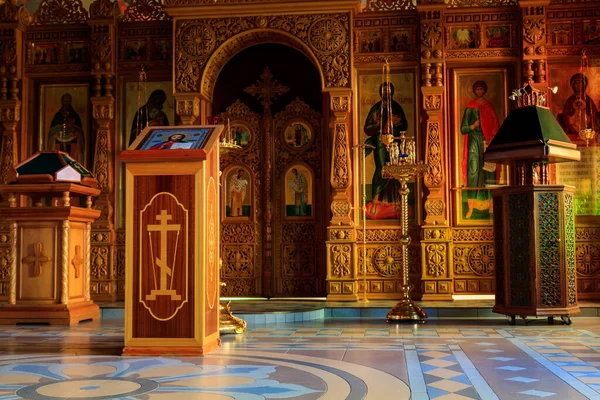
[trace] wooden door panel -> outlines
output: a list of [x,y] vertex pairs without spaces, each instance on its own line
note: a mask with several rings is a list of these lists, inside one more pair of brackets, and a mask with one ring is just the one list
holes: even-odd
[[322,178],[322,139],[321,116],[298,99],[288,105],[285,110],[277,114],[274,119],[275,156],[274,197],[274,269],[273,274],[276,297],[307,297],[323,295],[324,285],[324,222],[323,207],[325,189]]
[[[251,111],[249,107],[238,100],[223,113],[219,115],[219,121],[231,127],[232,135],[242,145],[242,149],[228,154],[222,154],[221,159],[221,170],[222,174],[221,185],[221,253],[222,265],[220,274],[222,282],[226,284],[221,291],[222,296],[233,297],[262,297],[262,277],[263,273],[261,260],[262,234],[261,209],[262,197],[261,184],[262,180],[261,171],[261,152],[260,115]],[[243,212],[234,212],[229,208],[231,196],[228,178],[238,170],[244,170],[243,179],[247,180],[248,189],[244,194],[244,203],[250,204],[242,206]]]

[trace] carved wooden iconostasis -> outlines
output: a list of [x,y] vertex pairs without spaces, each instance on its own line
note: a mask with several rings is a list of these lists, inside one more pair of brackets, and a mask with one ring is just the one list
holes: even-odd
[[[95,300],[122,300],[124,292],[124,203],[123,166],[118,157],[141,125],[224,123],[242,150],[221,156],[221,243],[223,295],[237,297],[327,297],[333,300],[357,300],[365,290],[370,299],[398,299],[401,295],[401,250],[395,186],[376,179],[375,152],[368,150],[363,169],[362,145],[370,139],[365,126],[372,108],[380,100],[381,68],[386,59],[390,64],[394,98],[405,114],[407,135],[415,138],[419,157],[430,167],[423,178],[410,183],[410,272],[414,298],[450,300],[456,294],[495,294],[495,261],[490,186],[507,184],[508,168],[488,166],[486,171],[468,171],[469,108],[476,102],[486,104],[490,126],[500,124],[513,106],[507,97],[528,79],[559,87],[559,92],[549,95],[549,106],[566,130],[600,125],[600,27],[599,3],[516,1],[437,1],[365,0],[297,1],[292,11],[286,1],[262,0],[139,0],[127,2],[43,0],[33,14],[9,1],[0,5],[0,119],[2,131],[0,178],[4,184],[8,168],[40,149],[62,147],[96,173],[102,193],[94,205],[103,211],[92,230],[92,295]],[[576,185],[576,249],[579,299],[600,298],[600,184],[597,174],[599,141],[595,139],[588,147],[573,135],[582,152],[582,162],[558,165],[552,172],[555,182]],[[8,278],[8,232],[4,225],[0,238],[0,299],[5,296]],[[581,65],[582,50],[586,51],[588,65]],[[363,225],[363,188],[366,217]],[[593,112],[580,111],[582,105]]]

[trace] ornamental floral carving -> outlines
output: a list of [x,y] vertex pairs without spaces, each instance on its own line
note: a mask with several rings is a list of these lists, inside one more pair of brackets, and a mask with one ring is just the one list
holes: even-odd
[[32,25],[44,25],[69,24],[86,23],[88,18],[88,14],[81,0],[45,0],[41,2],[39,7],[33,18]]
[[[92,58],[94,63],[99,63],[106,61],[109,57],[111,53],[111,44],[110,35],[107,33],[102,33],[98,34],[94,34],[92,38]],[[110,70],[110,64],[106,65],[101,65],[101,67],[109,67],[104,69]]]
[[[198,82],[203,73],[209,58],[219,65],[224,65],[229,58],[250,43],[277,42],[286,42],[306,54],[311,53],[311,57],[316,60],[324,73],[325,87],[348,87],[350,83],[350,61],[349,14],[334,14],[330,15],[316,14],[314,15],[296,15],[274,16],[261,18],[251,17],[198,20],[177,20],[175,33],[177,46],[175,61],[176,85],[178,91],[191,92],[199,90]],[[239,41],[231,41],[230,39],[241,34]],[[258,28],[271,31],[254,31]],[[219,69],[210,67],[211,71]],[[228,49],[221,48],[223,44]],[[310,48],[312,52],[306,52]]]
[[442,172],[442,163],[441,150],[439,126],[439,122],[429,122],[427,132],[427,147],[426,162],[428,166],[428,170],[424,176],[424,182],[429,187],[435,187],[441,185],[443,177]]
[[350,97],[348,96],[333,96],[332,99],[332,105],[331,107],[334,112],[341,112],[346,113],[350,111]]
[[429,244],[425,246],[426,268],[426,273],[427,277],[431,277],[435,278],[444,276],[446,273],[446,244]]
[[448,50],[445,54],[445,59],[469,59],[480,58],[503,57],[516,57],[519,53],[517,49],[501,49],[497,50],[480,50],[464,51]]
[[484,228],[474,229],[468,228],[470,229],[454,229],[452,235],[453,242],[478,242],[485,241],[494,242],[494,234],[493,229],[489,228]]
[[[18,122],[20,119],[20,101],[16,101],[12,107],[4,107],[0,108],[0,122]],[[10,101],[13,102],[15,101]]]
[[435,47],[439,43],[442,36],[442,23],[438,19],[433,21],[426,21],[421,24],[421,41],[424,46],[429,47]]
[[225,224],[222,224],[221,239],[222,243],[253,243],[255,239],[256,232],[254,223],[229,223]]
[[408,11],[416,9],[416,3],[411,0],[367,0],[366,4],[362,10],[362,12],[378,12],[401,11]]
[[345,124],[336,124],[334,129],[335,133],[334,152],[334,158],[331,184],[335,189],[343,189],[348,187],[350,177],[349,176],[349,164],[348,155],[349,157],[348,143]]
[[95,0],[90,6],[90,17],[93,19],[103,19],[112,18],[113,14],[115,10],[115,4],[110,0]]
[[108,247],[102,247],[92,246],[90,259],[91,265],[91,276],[94,278],[108,278]]
[[200,108],[200,103],[199,99],[194,99],[192,100],[177,100],[176,106],[178,115],[183,116],[191,116],[195,117],[199,116]]
[[425,95],[423,101],[425,110],[431,111],[434,110],[439,110],[441,107],[441,95]]
[[517,6],[518,3],[517,0],[450,0],[448,7],[451,8],[456,8],[479,7],[512,7]]
[[13,1],[5,1],[4,3],[0,5],[0,22],[13,22],[16,20],[18,8],[14,3],[13,5]]
[[130,22],[137,21],[150,21],[169,20],[170,18],[164,10],[159,0],[136,0],[135,2],[131,2],[124,15],[125,20]]
[[540,42],[545,36],[545,18],[526,18],[523,20],[524,40],[527,42],[534,45]]
[[0,280],[5,280],[9,278],[10,272],[10,268],[11,254],[10,247],[0,247]]
[[600,228],[596,227],[576,227],[575,233],[576,235],[576,241],[581,241],[585,240],[592,241],[600,241]]
[[331,247],[332,253],[332,267],[331,271],[332,275],[338,277],[342,277],[349,276],[351,271],[351,245],[336,245]]
[[103,119],[106,120],[112,120],[114,117],[114,104],[110,103],[108,104],[97,104],[93,106],[93,118],[97,120]]

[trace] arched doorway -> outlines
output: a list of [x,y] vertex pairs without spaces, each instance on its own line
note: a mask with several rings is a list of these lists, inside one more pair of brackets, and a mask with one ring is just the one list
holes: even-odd
[[328,218],[327,195],[329,191],[327,153],[323,150],[326,143],[322,121],[322,105],[321,78],[318,71],[309,59],[296,49],[282,44],[266,43],[246,48],[231,58],[223,67],[215,83],[213,99],[213,115],[218,116],[242,148],[240,151],[222,156],[221,257],[223,261],[220,279],[228,285],[223,290],[223,296],[276,297],[302,297],[321,296],[325,294],[325,253],[324,238]]

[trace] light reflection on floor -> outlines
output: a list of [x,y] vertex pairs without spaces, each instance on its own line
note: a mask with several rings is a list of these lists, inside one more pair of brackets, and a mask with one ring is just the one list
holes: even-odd
[[123,321],[104,319],[72,327],[34,326],[0,326],[0,399],[187,399],[417,399],[600,399],[600,325],[597,318],[573,318],[573,325],[547,325],[545,319],[509,326],[505,319],[475,320],[430,320],[425,324],[387,324],[379,320],[345,321],[320,321],[251,326],[246,334],[222,336],[222,347],[205,357],[173,358],[120,357],[123,344]]

